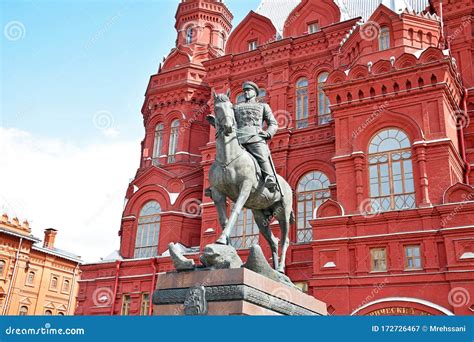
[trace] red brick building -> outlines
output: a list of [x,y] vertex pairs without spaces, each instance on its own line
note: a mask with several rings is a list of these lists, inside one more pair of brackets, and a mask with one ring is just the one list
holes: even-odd
[[[168,242],[180,242],[189,257],[197,258],[199,249],[216,239],[220,230],[214,205],[202,194],[207,186],[207,173],[214,159],[214,130],[205,122],[205,116],[212,112],[211,89],[221,93],[231,89],[233,100],[238,101],[242,82],[250,79],[265,90],[260,100],[270,104],[282,128],[270,142],[277,171],[287,179],[294,190],[296,222],[290,233],[292,243],[288,252],[287,273],[302,289],[326,302],[332,315],[473,314],[474,306],[474,163],[474,80],[474,3],[470,0],[443,1],[435,0],[336,0],[265,0],[231,31],[233,17],[224,2],[215,0],[188,0],[180,2],[176,15],[177,44],[149,82],[142,111],[145,127],[141,161],[135,179],[129,184],[120,230],[121,243],[119,252],[103,261],[83,266],[76,314],[151,314],[150,296],[155,286],[157,273],[173,269],[167,250]],[[245,258],[249,246],[260,238],[249,211],[241,215],[232,242]]]

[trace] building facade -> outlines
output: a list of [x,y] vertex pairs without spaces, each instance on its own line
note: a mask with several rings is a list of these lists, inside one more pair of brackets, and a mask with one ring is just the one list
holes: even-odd
[[79,257],[54,247],[57,230],[50,228],[45,230],[43,246],[37,245],[42,241],[32,235],[28,221],[20,223],[16,217],[10,221],[6,213],[0,219],[0,311],[2,315],[74,315],[80,272],[79,268],[81,261]]
[[[142,112],[145,128],[141,161],[135,178],[128,186],[120,231],[120,250],[103,261],[84,265],[76,314],[152,314],[151,295],[156,285],[156,274],[173,269],[167,248],[168,242],[179,242],[185,254],[197,259],[200,249],[217,238],[220,230],[214,205],[203,193],[208,186],[207,174],[215,156],[215,130],[206,123],[205,116],[212,113],[211,90],[221,94],[230,89],[233,102],[241,101],[241,84],[248,79],[256,82],[262,90],[259,100],[267,102],[273,110],[281,129],[269,143],[278,173],[285,177],[294,190],[296,222],[289,233],[292,241],[288,254],[287,274],[303,290],[328,304],[329,312],[335,315],[465,315],[474,313],[474,175],[474,125],[470,123],[474,113],[474,4],[469,0],[445,1],[412,0],[407,1],[363,0],[265,0],[232,30],[232,15],[223,2],[215,0],[188,0],[180,2],[176,15],[177,44],[149,81]],[[252,243],[261,240],[250,211],[243,211],[231,240],[244,259]],[[267,244],[262,242],[265,254],[270,255]]]

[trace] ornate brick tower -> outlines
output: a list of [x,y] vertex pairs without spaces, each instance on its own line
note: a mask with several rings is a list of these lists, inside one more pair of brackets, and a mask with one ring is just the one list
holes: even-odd
[[204,118],[210,110],[207,103],[210,97],[210,89],[204,81],[205,69],[200,62],[223,55],[224,45],[231,28],[232,14],[221,1],[211,0],[184,0],[178,5],[175,27],[177,31],[176,45],[160,66],[157,74],[152,76],[148,86],[142,111],[145,129],[145,137],[142,143],[141,163],[135,178],[129,185],[120,233],[121,239],[120,254],[125,258],[153,257],[166,251],[169,242],[179,242],[188,247],[199,245],[200,225],[200,207],[202,195],[203,172],[200,166],[201,156],[199,148],[206,144],[209,134],[209,126]]

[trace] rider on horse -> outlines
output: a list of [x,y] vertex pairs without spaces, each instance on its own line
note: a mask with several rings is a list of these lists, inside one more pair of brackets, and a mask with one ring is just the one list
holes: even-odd
[[[265,186],[271,191],[275,191],[277,184],[275,174],[270,156],[270,152],[266,142],[274,136],[278,129],[278,124],[269,105],[265,103],[259,103],[256,99],[260,92],[259,87],[253,82],[248,81],[243,84],[243,89],[245,98],[245,102],[239,103],[234,106],[234,110],[237,128],[237,135],[239,143],[256,159],[261,169],[263,178],[265,181]],[[207,116],[208,121],[215,126],[214,116]],[[264,121],[267,125],[267,129],[263,131],[262,126]]]
[[[278,129],[278,125],[276,120],[269,105],[265,103],[260,103],[255,100],[259,94],[260,90],[256,84],[252,82],[244,82],[243,87],[245,101],[234,106],[235,117],[238,130],[237,134],[239,142],[258,162],[262,172],[265,181],[265,185],[269,190],[273,191],[277,184],[270,156],[270,152],[266,142],[274,136]],[[267,125],[266,132],[261,128],[264,121]]]

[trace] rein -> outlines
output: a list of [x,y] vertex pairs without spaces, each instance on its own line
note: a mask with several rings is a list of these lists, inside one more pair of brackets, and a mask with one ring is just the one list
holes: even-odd
[[[226,168],[233,162],[242,156],[245,150],[243,146],[237,141],[241,149],[237,156],[233,158],[233,159],[226,163],[223,162],[217,159],[217,158],[214,160],[224,168]],[[222,123],[222,121],[226,119],[226,117],[220,120],[216,120],[217,125],[216,130],[216,139],[224,133],[223,131],[224,129]],[[237,133],[240,131],[242,131],[237,128],[236,127],[236,123],[235,118],[236,117],[232,116],[232,124],[233,130]],[[237,137],[234,137],[233,139],[237,139]]]

